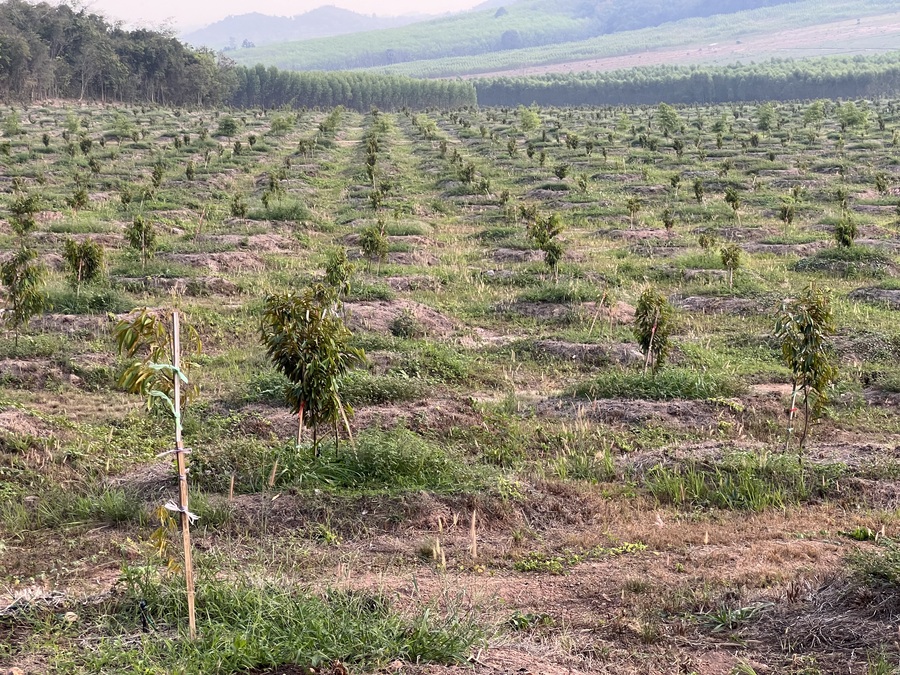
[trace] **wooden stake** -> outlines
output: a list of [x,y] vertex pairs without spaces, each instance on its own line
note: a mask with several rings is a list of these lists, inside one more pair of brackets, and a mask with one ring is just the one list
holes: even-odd
[[476,524],[477,510],[473,508],[471,519],[470,531],[471,543],[471,553],[473,562],[477,560],[478,556],[477,543],[477,526]]
[[229,495],[228,500],[229,502],[233,501],[234,495],[235,474],[232,472],[230,479]]
[[185,569],[185,576],[188,607],[190,636],[192,640],[196,639],[195,595],[190,534],[189,500],[185,451],[182,436],[181,411],[180,348],[180,326],[179,311],[174,311],[173,316],[173,365],[176,370],[173,377],[174,383],[173,402],[175,411],[176,427],[176,453],[179,483],[179,489]]
[[793,388],[789,413],[789,417],[787,435],[785,447],[785,452],[789,452],[793,431],[794,431],[793,427],[796,410],[796,401],[798,393],[798,388],[795,380]]

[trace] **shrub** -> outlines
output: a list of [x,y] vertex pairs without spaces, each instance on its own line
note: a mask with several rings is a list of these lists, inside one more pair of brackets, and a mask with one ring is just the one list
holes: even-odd
[[390,323],[389,328],[390,333],[396,337],[406,339],[415,339],[425,337],[425,330],[421,323],[412,312],[408,308],[404,308]]
[[14,331],[16,345],[21,330],[26,327],[31,318],[44,310],[47,305],[47,295],[44,288],[47,275],[46,266],[37,260],[37,253],[23,245],[18,251],[0,265],[0,281],[7,306],[2,315],[3,321]]
[[782,360],[791,371],[794,394],[788,438],[789,444],[797,394],[802,395],[805,421],[800,447],[804,445],[807,435],[810,421],[820,417],[829,398],[829,391],[838,375],[837,366],[832,362],[830,337],[835,333],[834,320],[829,295],[810,284],[798,298],[784,302],[775,324],[774,336],[781,344]]
[[641,295],[635,310],[635,322],[634,333],[640,347],[646,358],[646,366],[652,366],[654,373],[658,371],[664,363],[670,349],[669,340],[672,311],[667,299],[662,295],[651,288],[647,288]]
[[66,240],[63,255],[70,285],[76,291],[76,296],[80,294],[82,285],[94,283],[99,280],[104,267],[105,251],[101,245],[89,238],[79,243],[71,239]]
[[223,116],[220,120],[217,128],[216,135],[220,136],[231,137],[237,133],[239,126],[237,121],[232,116]]
[[260,338],[272,363],[291,383],[285,390],[285,400],[294,414],[298,414],[298,445],[301,439],[304,422],[312,426],[317,440],[319,426],[336,425],[342,420],[349,432],[348,414],[352,414],[340,395],[342,377],[364,362],[364,352],[350,345],[351,333],[335,308],[333,290],[321,284],[317,284],[298,294],[275,294],[267,297],[260,325]]
[[855,221],[846,213],[844,215],[835,227],[835,239],[839,247],[846,248],[852,247],[855,239],[858,235],[858,227]]
[[378,227],[374,225],[367,227],[361,232],[360,239],[360,246],[366,258],[371,262],[382,262],[386,259],[388,251],[388,240],[384,230],[384,225],[380,223]]

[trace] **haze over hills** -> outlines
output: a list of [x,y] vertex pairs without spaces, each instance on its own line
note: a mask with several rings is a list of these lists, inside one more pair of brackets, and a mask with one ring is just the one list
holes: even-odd
[[691,17],[701,17],[769,6],[788,4],[799,0],[652,0],[520,0],[500,6],[444,17],[399,28],[368,32],[364,36],[342,37],[275,44],[242,53],[237,58],[242,64],[260,63],[299,70],[336,70],[384,66],[427,59],[467,56],[585,40],[601,35],[643,28]]
[[[674,63],[724,63],[717,56],[699,52],[709,44],[726,41],[740,45],[743,39],[806,27],[879,16],[892,25],[898,7],[895,0],[645,0],[521,0],[503,3],[492,0],[472,11],[395,28],[329,38],[273,44],[233,52],[233,57],[243,65],[265,64],[293,70],[335,70],[364,69],[423,77],[449,77],[512,72],[572,62],[573,69],[590,70],[594,59],[687,47],[691,58],[676,53]],[[751,50],[739,50],[733,62],[761,57],[865,53],[893,49],[892,34],[862,32],[851,24],[849,32],[841,24],[838,45],[832,45],[828,33],[808,35],[802,44],[772,42],[758,56]]]
[[333,6],[327,5],[293,17],[270,16],[256,12],[228,17],[203,28],[184,34],[181,38],[191,45],[216,49],[234,49],[253,45],[257,46],[335,36],[400,27],[430,19],[429,15],[412,15],[392,17],[383,17],[362,14]]

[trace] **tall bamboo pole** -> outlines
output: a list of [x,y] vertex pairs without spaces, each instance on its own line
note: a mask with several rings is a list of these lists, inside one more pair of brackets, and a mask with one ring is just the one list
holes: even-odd
[[193,641],[196,637],[195,595],[190,533],[189,500],[185,451],[182,437],[181,404],[180,353],[181,349],[180,338],[180,324],[179,311],[174,311],[173,316],[173,365],[175,369],[174,378],[174,389],[173,393],[176,425],[176,453],[179,484],[180,507],[181,525],[183,542],[185,575],[189,620],[190,636]]

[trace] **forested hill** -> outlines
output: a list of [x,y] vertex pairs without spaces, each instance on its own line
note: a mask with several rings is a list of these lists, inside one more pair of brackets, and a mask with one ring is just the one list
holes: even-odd
[[172,36],[149,30],[125,30],[83,9],[76,11],[67,5],[33,4],[19,0],[0,2],[0,99],[7,101],[32,101],[50,98],[153,103],[180,106],[214,106],[233,105],[251,107],[308,106],[327,107],[341,105],[365,112],[374,106],[387,110],[433,106],[451,108],[476,104],[475,89],[470,83],[415,80],[406,77],[356,73],[291,73],[263,67],[243,68],[209,50],[188,48]]
[[149,30],[127,31],[109,24],[103,17],[83,10],[77,12],[67,5],[32,4],[19,0],[8,0],[0,4],[0,96],[6,99],[78,98],[202,104],[224,100],[234,82],[234,73],[218,63],[216,55],[210,51],[188,49],[173,37]]
[[246,65],[261,63],[296,70],[337,70],[384,66],[421,60],[475,55],[561,43],[582,41],[601,35],[653,26],[686,18],[710,16],[775,5],[789,4],[798,0],[521,0],[498,8],[465,13],[399,28],[324,39],[281,43],[233,52],[235,60]]

